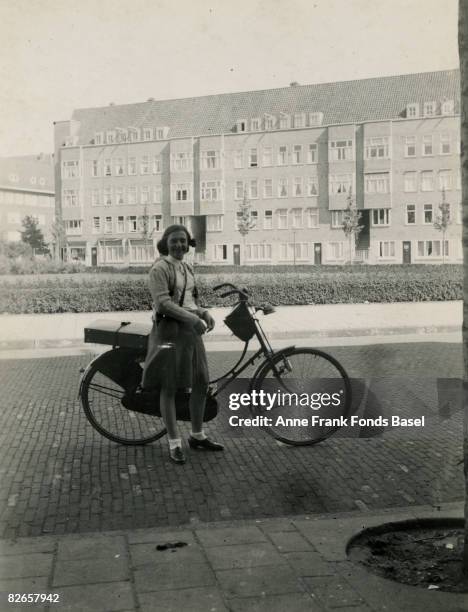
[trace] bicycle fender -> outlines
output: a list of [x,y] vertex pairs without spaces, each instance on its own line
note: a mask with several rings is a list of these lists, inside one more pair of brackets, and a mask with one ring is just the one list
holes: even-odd
[[80,400],[82,396],[83,383],[89,371],[98,361],[102,362],[103,366],[107,364],[112,365],[113,362],[122,359],[126,360],[130,357],[141,353],[135,349],[125,348],[114,348],[97,355],[87,366],[82,373],[79,386],[78,397]]
[[[249,387],[249,391],[252,391],[254,382],[260,374],[263,369],[268,363],[268,362],[265,358],[259,365],[256,370],[252,378],[251,379]],[[291,346],[284,347],[272,353],[271,358],[275,358],[279,355],[281,355],[286,352],[295,349],[297,345],[289,345]]]
[[81,374],[78,393],[78,398],[81,399],[82,395],[83,382],[90,369],[92,368],[96,361],[100,359],[101,358],[103,354],[111,353],[114,350],[112,349],[94,357],[85,368],[80,370]]

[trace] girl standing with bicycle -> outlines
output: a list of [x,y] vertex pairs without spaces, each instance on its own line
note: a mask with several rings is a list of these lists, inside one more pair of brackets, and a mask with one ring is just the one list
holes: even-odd
[[[190,411],[192,430],[188,441],[191,448],[202,449],[210,451],[223,451],[223,446],[209,439],[203,431],[203,421],[209,378],[207,360],[202,335],[214,328],[215,323],[208,311],[198,306],[195,281],[192,269],[183,260],[190,246],[196,246],[186,227],[182,225],[171,225],[166,229],[157,245],[161,257],[153,264],[149,276],[149,286],[154,305],[153,318],[153,327],[149,337],[148,349],[143,376],[143,389],[160,387],[160,403],[161,413],[167,429],[170,459],[179,464],[186,463],[176,419],[175,396],[178,388],[191,388]],[[164,367],[160,369],[161,357],[161,346],[171,342],[173,349],[164,353],[166,357]]]

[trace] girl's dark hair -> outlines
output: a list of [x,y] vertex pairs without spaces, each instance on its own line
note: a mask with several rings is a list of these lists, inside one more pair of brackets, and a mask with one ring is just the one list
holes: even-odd
[[183,231],[186,233],[188,246],[196,247],[196,243],[185,226],[180,224],[173,224],[166,228],[161,238],[157,244],[157,249],[161,255],[168,255],[168,238],[171,233],[178,231]]

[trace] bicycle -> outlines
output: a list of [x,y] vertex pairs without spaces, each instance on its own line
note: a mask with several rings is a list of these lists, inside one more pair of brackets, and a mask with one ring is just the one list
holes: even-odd
[[[248,368],[261,359],[249,384],[249,398],[267,398],[268,402],[251,401],[250,409],[253,417],[264,417],[258,421],[263,429],[279,441],[290,445],[303,446],[319,443],[337,431],[350,412],[352,399],[350,381],[344,369],[336,359],[322,351],[309,347],[288,346],[274,351],[256,315],[260,310],[265,315],[273,313],[275,308],[267,304],[257,306],[250,301],[248,293],[229,282],[213,287],[214,291],[230,288],[219,296],[224,298],[237,294],[238,300],[224,322],[245,345],[235,365],[222,376],[210,381],[208,396],[211,402]],[[98,432],[114,442],[129,445],[141,445],[151,443],[167,433],[162,419],[153,408],[131,403],[132,394],[141,382],[142,368],[146,353],[146,337],[152,327],[125,323],[109,333],[109,322],[97,323],[85,332],[85,341],[112,345],[112,349],[96,357],[83,372],[80,384],[79,396],[87,419]],[[247,357],[249,342],[255,336],[260,346],[252,356]],[[323,408],[326,416],[320,417],[315,413]]]

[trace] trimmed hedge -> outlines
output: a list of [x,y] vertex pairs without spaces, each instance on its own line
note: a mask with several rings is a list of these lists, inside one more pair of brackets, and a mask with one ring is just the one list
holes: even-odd
[[[463,278],[463,269],[461,265],[441,266],[402,266],[321,268],[306,272],[289,272],[239,273],[218,272],[214,274],[198,274],[198,283],[201,303],[210,306],[226,306],[233,303],[233,299],[224,299],[213,292],[213,286],[225,282],[231,282],[242,288],[246,287],[256,303],[269,302],[275,305],[380,302],[431,301],[462,300]],[[52,278],[19,278],[14,285],[10,279],[0,282],[0,313],[43,313],[147,310],[151,309],[151,298],[147,285],[147,276],[114,278],[86,274]]]

